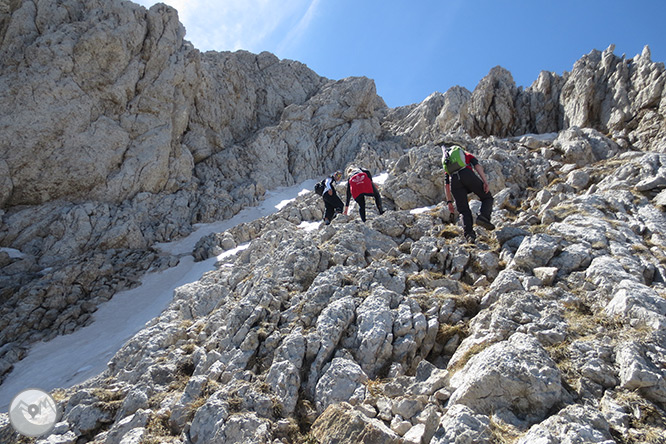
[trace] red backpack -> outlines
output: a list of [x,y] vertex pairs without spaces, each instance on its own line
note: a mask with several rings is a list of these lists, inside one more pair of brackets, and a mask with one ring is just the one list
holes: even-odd
[[350,177],[349,182],[351,193],[354,199],[362,194],[373,194],[374,191],[372,186],[372,182],[370,178],[366,173],[361,171],[357,173]]

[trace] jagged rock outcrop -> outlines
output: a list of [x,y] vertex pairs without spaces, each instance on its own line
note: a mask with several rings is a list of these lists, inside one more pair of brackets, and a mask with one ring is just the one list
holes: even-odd
[[642,53],[631,59],[616,56],[612,45],[602,52],[595,49],[575,63],[572,71],[560,75],[543,71],[534,83],[524,90],[517,87],[510,72],[499,66],[492,69],[469,96],[457,86],[445,93],[433,95],[419,105],[393,110],[384,124],[386,128],[401,127],[399,134],[415,145],[437,140],[440,135],[433,131],[433,115],[437,115],[437,128],[450,132],[459,129],[471,136],[496,136],[500,137],[517,136],[530,133],[542,134],[556,132],[575,127],[593,128],[605,134],[612,134],[626,148],[629,143],[641,149],[665,152],[663,121],[666,111],[666,72],[663,62],[652,62],[649,47],[645,47]]
[[[72,331],[92,319],[97,304],[137,282],[144,270],[170,268],[180,259],[152,248],[155,243],[184,235],[197,222],[228,217],[261,198],[265,191],[355,163],[389,172],[381,190],[387,211],[380,216],[370,207],[368,223],[362,224],[353,211],[314,231],[300,223],[320,220],[324,204],[315,194],[302,195],[275,214],[202,239],[191,254],[200,261],[245,243],[246,249],[225,258],[200,280],[178,288],[170,305],[118,351],[101,376],[55,394],[64,416],[45,442],[358,442],[452,443],[457,442],[647,442],[660,440],[666,427],[666,335],[666,220],[663,195],[666,184],[664,65],[651,62],[648,48],[632,60],[613,55],[613,47],[585,55],[568,74],[542,73],[529,89],[517,88],[509,72],[496,66],[472,93],[461,88],[431,95],[423,103],[388,110],[368,78],[325,80],[301,64],[267,54],[199,52],[188,45],[174,9],[159,4],[147,11],[128,2],[67,0],[56,3],[11,0],[0,7],[0,131],[5,141],[0,162],[0,245],[13,249],[0,252],[0,374],[22,357],[29,342]],[[482,161],[494,198],[494,233],[479,227],[476,246],[460,243],[461,231],[444,204],[439,141],[461,142]],[[2,442],[17,442],[4,414],[0,416]]]
[[[516,103],[519,91],[510,72],[499,66],[492,69],[488,75],[483,78],[472,94],[470,100],[466,102],[461,111],[462,124],[468,134],[473,137],[495,135],[499,137],[505,137],[511,135],[516,135],[517,117]],[[517,134],[524,134],[524,130]]]
[[471,93],[463,87],[456,86],[451,88],[443,94],[438,92],[432,94],[419,104],[392,109],[384,120],[383,126],[387,131],[395,136],[406,138],[411,143],[418,145],[434,140],[443,133],[455,132],[461,128],[461,107],[471,99]]
[[[364,131],[363,122],[352,124],[357,120],[368,120],[367,125],[378,127],[376,111],[386,107],[376,95],[373,82],[366,79],[348,79],[337,83],[325,80],[298,62],[279,60],[271,54],[197,52],[184,39],[184,30],[174,10],[163,5],[149,9],[117,1],[103,3],[72,0],[63,4],[36,4],[32,2],[18,2],[5,20],[8,24],[3,40],[2,91],[2,132],[7,143],[3,148],[3,168],[8,168],[9,190],[3,188],[3,206],[34,205],[58,199],[122,202],[140,193],[174,192],[187,187],[197,172],[193,167],[216,153],[227,153],[223,161],[235,160],[241,169],[225,168],[221,178],[235,185],[255,179],[259,186],[253,198],[261,195],[265,188],[288,184],[306,175],[323,172],[322,153],[308,148],[317,147],[327,155],[336,147],[336,155],[350,161],[349,153],[364,133],[366,141],[372,141],[373,131]],[[305,119],[315,119],[315,126],[306,120],[309,145],[299,136],[300,152],[293,139],[284,147],[273,146],[271,139],[255,146],[246,139],[262,139],[257,130],[278,124],[288,105],[302,105],[311,99],[303,110],[289,109],[280,131]],[[269,160],[279,161],[270,175],[259,168]],[[310,157],[308,164],[298,164],[305,149]],[[44,178],[40,166],[49,164],[51,173]],[[326,109],[326,104],[332,104],[339,109]],[[258,178],[248,177],[251,170]]]

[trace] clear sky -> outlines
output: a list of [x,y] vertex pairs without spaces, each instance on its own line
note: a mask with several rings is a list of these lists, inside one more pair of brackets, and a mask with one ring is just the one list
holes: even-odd
[[[543,70],[561,74],[571,70],[575,61],[594,49],[603,50],[612,44],[616,45],[615,54],[629,58],[641,53],[644,46],[649,44],[654,62],[666,62],[666,0],[314,0],[163,0],[179,11],[179,16],[187,31],[186,39],[200,50],[229,51],[243,49],[255,53],[268,51],[283,59],[292,59],[303,63],[320,75],[335,80],[350,76],[364,76],[375,80],[378,92],[390,108],[420,102],[435,91],[444,92],[457,84],[472,91],[493,66],[501,65],[511,72],[518,86],[529,87]],[[133,0],[147,7],[157,2],[153,0]]]

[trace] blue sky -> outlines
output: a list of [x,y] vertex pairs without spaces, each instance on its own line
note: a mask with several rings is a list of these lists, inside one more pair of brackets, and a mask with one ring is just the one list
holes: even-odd
[[[594,49],[603,50],[614,43],[616,55],[630,58],[641,53],[645,44],[650,46],[653,61],[666,62],[666,1],[662,0],[548,0],[204,0],[163,0],[179,11],[179,16],[187,31],[186,39],[200,50],[228,51],[242,49],[255,53],[268,51],[283,59],[292,59],[303,63],[320,75],[335,80],[350,76],[367,76],[376,82],[378,94],[392,107],[418,103],[435,91],[444,92],[454,85],[464,86],[471,91],[494,66],[501,65],[511,72],[518,86],[529,87],[543,69],[560,74],[571,70],[575,61]],[[134,1],[147,7],[157,2],[152,0]]]

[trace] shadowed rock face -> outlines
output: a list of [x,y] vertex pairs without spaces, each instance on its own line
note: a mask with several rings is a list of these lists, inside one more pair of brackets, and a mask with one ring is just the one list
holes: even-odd
[[[206,442],[423,442],[563,441],[583,436],[586,442],[646,441],[663,433],[666,402],[664,338],[666,279],[664,195],[666,172],[664,65],[650,61],[649,49],[632,59],[614,56],[612,48],[587,54],[562,76],[544,71],[528,89],[518,88],[507,70],[496,66],[472,93],[458,86],[416,104],[388,110],[369,78],[324,79],[301,64],[267,54],[199,52],[186,41],[175,10],[159,4],[149,10],[121,1],[0,2],[0,244],[22,254],[0,253],[0,374],[23,356],[30,342],[73,331],[91,320],[96,307],[119,290],[133,286],[146,270],[171,268],[179,260],[150,247],[190,232],[193,223],[225,218],[258,201],[267,189],[288,185],[354,164],[389,173],[381,191],[387,213],[379,216],[370,204],[367,224],[361,223],[353,210],[320,230],[306,231],[298,224],[322,219],[323,203],[315,194],[301,196],[274,215],[201,240],[192,255],[201,260],[248,241],[249,247],[197,281],[176,290],[172,304],[114,356],[102,377],[60,394],[64,425],[54,430],[59,440]],[[493,234],[479,227],[477,246],[461,244],[461,228],[451,223],[444,199],[440,141],[459,141],[482,161],[494,197]],[[18,440],[0,416],[2,442]]]

